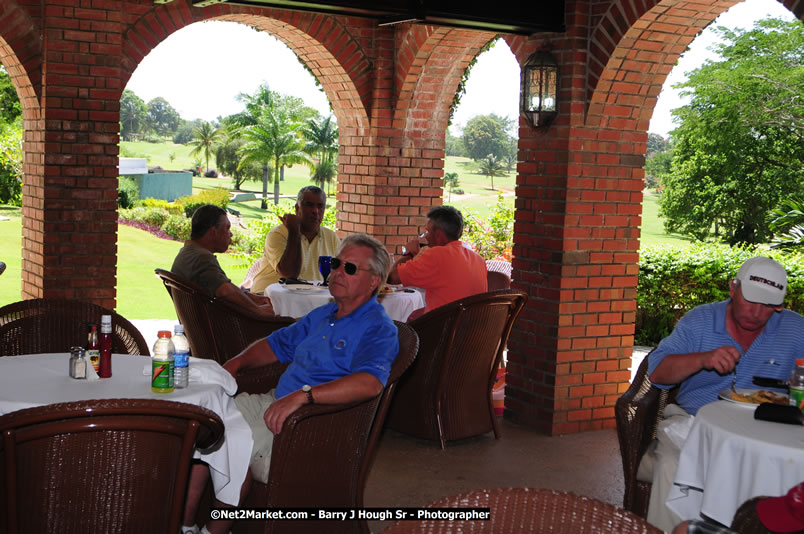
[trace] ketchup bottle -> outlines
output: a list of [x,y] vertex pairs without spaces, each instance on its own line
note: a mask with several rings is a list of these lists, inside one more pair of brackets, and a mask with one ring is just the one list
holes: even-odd
[[103,315],[101,320],[100,351],[99,376],[101,378],[108,378],[112,376],[112,364],[111,360],[112,340],[112,334],[111,315]]

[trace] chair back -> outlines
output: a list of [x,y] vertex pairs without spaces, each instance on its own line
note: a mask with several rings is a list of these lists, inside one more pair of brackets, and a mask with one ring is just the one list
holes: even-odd
[[[416,358],[419,342],[416,332],[406,323],[395,322],[398,328],[399,350],[384,389],[377,397],[361,402],[338,405],[305,405],[287,418],[281,432],[274,438],[269,476],[267,485],[254,481],[243,506],[264,507],[316,507],[363,508],[363,491],[390,402],[399,379]],[[303,521],[269,521],[235,523],[235,532],[286,532],[369,533],[366,521],[307,522]]]
[[660,530],[633,514],[597,499],[546,489],[519,488],[477,490],[437,500],[427,505],[428,508],[486,508],[490,510],[489,520],[445,520],[399,521],[384,529],[381,534],[411,534],[415,533],[444,534],[458,532],[487,533],[584,534],[662,534]]
[[426,439],[439,439],[443,449],[446,441],[477,435],[493,431],[497,437],[499,433],[493,407],[492,388],[510,331],[527,298],[525,293],[515,290],[500,290],[467,297],[433,310],[410,322],[420,339],[419,356],[409,372],[401,379],[388,417],[389,427],[407,434]]
[[179,320],[184,327],[193,356],[212,359],[221,364],[238,354],[252,342],[294,322],[292,318],[279,316],[268,318],[260,316],[250,310],[242,308],[223,299],[211,296],[202,288],[193,282],[164,269],[156,269],[155,274],[161,279],[173,302]]
[[487,283],[488,291],[491,291],[503,289],[509,289],[511,286],[511,279],[505,274],[501,272],[497,271],[487,271]]
[[650,444],[656,437],[658,423],[662,419],[665,406],[674,399],[677,388],[670,390],[660,389],[652,385],[648,374],[649,354],[644,357],[630,386],[622,396],[615,402],[615,418],[623,465],[625,489],[623,508],[646,518],[652,483],[640,481],[636,478],[639,464]]
[[90,324],[100,325],[102,315],[112,315],[112,352],[117,354],[150,355],[149,350],[143,336],[132,323],[114,311],[87,301],[55,299],[31,299],[10,304],[0,308],[0,356],[68,352],[71,346],[86,346]]
[[47,534],[56,532],[68,534],[108,534],[133,532],[174,533],[180,529],[185,496],[194,448],[210,448],[222,437],[224,428],[220,418],[211,411],[183,403],[146,399],[105,399],[49,405],[17,411],[0,417],[0,482],[0,526],[8,534]]

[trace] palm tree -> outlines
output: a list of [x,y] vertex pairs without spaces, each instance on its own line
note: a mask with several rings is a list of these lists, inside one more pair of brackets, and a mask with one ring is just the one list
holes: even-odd
[[447,186],[449,192],[448,201],[451,201],[451,194],[453,189],[459,185],[458,177],[458,173],[454,172],[448,172],[450,173],[445,173],[443,181],[445,186]]
[[262,210],[267,208],[265,199],[267,195],[267,168],[268,162],[273,162],[274,184],[274,203],[278,205],[279,191],[279,174],[281,166],[297,163],[308,162],[309,158],[303,151],[303,145],[298,135],[299,126],[294,124],[279,110],[273,107],[265,107],[260,111],[256,124],[241,129],[241,135],[246,142],[241,149],[242,158],[240,166],[253,162],[263,163],[263,189]]
[[491,189],[495,191],[493,180],[494,176],[504,176],[504,165],[494,154],[489,154],[479,162],[479,171],[483,174],[490,177],[491,181]]
[[193,148],[189,155],[196,156],[203,151],[206,162],[206,170],[209,171],[209,162],[210,154],[214,149],[218,142],[220,135],[220,131],[207,121],[203,121],[198,128],[193,131],[194,138],[187,144]]
[[330,183],[337,174],[338,130],[336,125],[331,116],[319,120],[309,119],[302,133],[307,141],[304,149],[306,153],[317,157],[317,161],[311,165],[311,180],[323,188]]

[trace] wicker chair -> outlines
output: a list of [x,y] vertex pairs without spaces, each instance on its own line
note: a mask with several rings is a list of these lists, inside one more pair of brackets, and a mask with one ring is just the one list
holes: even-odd
[[155,269],[156,275],[161,279],[173,302],[179,320],[184,326],[193,356],[213,359],[222,364],[239,353],[252,342],[294,322],[293,318],[279,316],[267,318],[258,315],[249,310],[233,304],[224,299],[209,296],[200,286],[180,276],[162,269]]
[[126,319],[113,311],[87,301],[48,299],[31,299],[10,304],[0,308],[0,356],[67,352],[73,346],[86,346],[90,324],[100,324],[102,314],[111,315],[113,328],[112,337],[112,352],[117,354],[150,355],[148,347],[141,333]]
[[504,273],[497,271],[487,271],[487,281],[488,291],[491,291],[503,289],[509,289],[511,286],[511,280],[509,276]]
[[623,465],[625,487],[623,508],[646,518],[652,483],[639,481],[636,477],[640,461],[650,444],[656,437],[657,426],[663,415],[665,406],[675,398],[676,389],[666,390],[653,387],[648,376],[648,360],[650,355],[646,355],[640,365],[631,385],[615,403],[615,418]]
[[[396,322],[399,334],[399,351],[383,392],[375,398],[363,402],[338,405],[305,405],[287,418],[280,433],[274,438],[268,484],[254,482],[242,506],[248,507],[314,507],[359,508],[363,506],[363,493],[366,480],[388,408],[398,380],[417,356],[419,341],[415,331],[405,323]],[[286,532],[369,533],[366,521],[264,521],[235,522],[235,532],[258,532],[263,533]],[[241,391],[255,393],[269,391],[276,383],[255,380],[251,369],[236,377]]]
[[49,405],[12,412],[0,417],[0,461],[0,526],[0,530],[9,534],[48,534],[56,532],[70,534],[108,534],[141,532],[174,534],[179,531],[193,452],[196,447],[203,449],[213,446],[222,437],[224,428],[220,418],[211,411],[184,403],[145,399],[106,399]]
[[634,514],[595,499],[546,489],[517,488],[477,490],[440,499],[429,504],[427,508],[489,508],[489,520],[462,520],[430,519],[418,521],[398,521],[381,532],[384,534],[409,534],[414,533],[445,534],[457,532],[467,533],[598,534],[606,533],[619,534],[658,534],[662,532]]
[[500,436],[493,405],[492,389],[507,339],[513,325],[527,298],[524,292],[513,290],[502,290],[471,296],[440,307],[408,323],[418,332],[421,344],[417,360],[400,383],[388,417],[389,428],[424,439],[439,440],[443,449],[447,440],[459,439],[493,431],[496,438]]

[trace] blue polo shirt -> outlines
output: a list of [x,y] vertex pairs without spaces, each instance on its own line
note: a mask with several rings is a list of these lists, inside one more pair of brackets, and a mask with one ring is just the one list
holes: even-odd
[[[725,345],[735,346],[742,354],[737,366],[737,388],[758,389],[752,382],[753,376],[759,376],[786,380],[790,378],[796,358],[804,358],[804,318],[795,312],[784,309],[772,315],[763,330],[746,352],[726,331],[726,311],[729,300],[725,301],[698,306],[689,312],[680,320],[671,334],[660,342],[657,348],[650,354],[649,373],[653,372],[667,355],[709,351]],[[730,388],[733,374],[720,375],[715,370],[701,370],[681,382],[676,402],[688,413],[695,415],[700,407],[716,400],[718,392]],[[673,385],[653,384],[660,388],[669,390]]]
[[291,362],[288,368],[282,375],[276,387],[276,397],[280,398],[299,389],[305,384],[318,385],[359,372],[365,372],[375,376],[384,386],[388,378],[392,364],[399,350],[397,328],[375,296],[350,314],[336,320],[337,305],[333,302],[315,309],[288,327],[273,332],[267,340],[280,362]]

